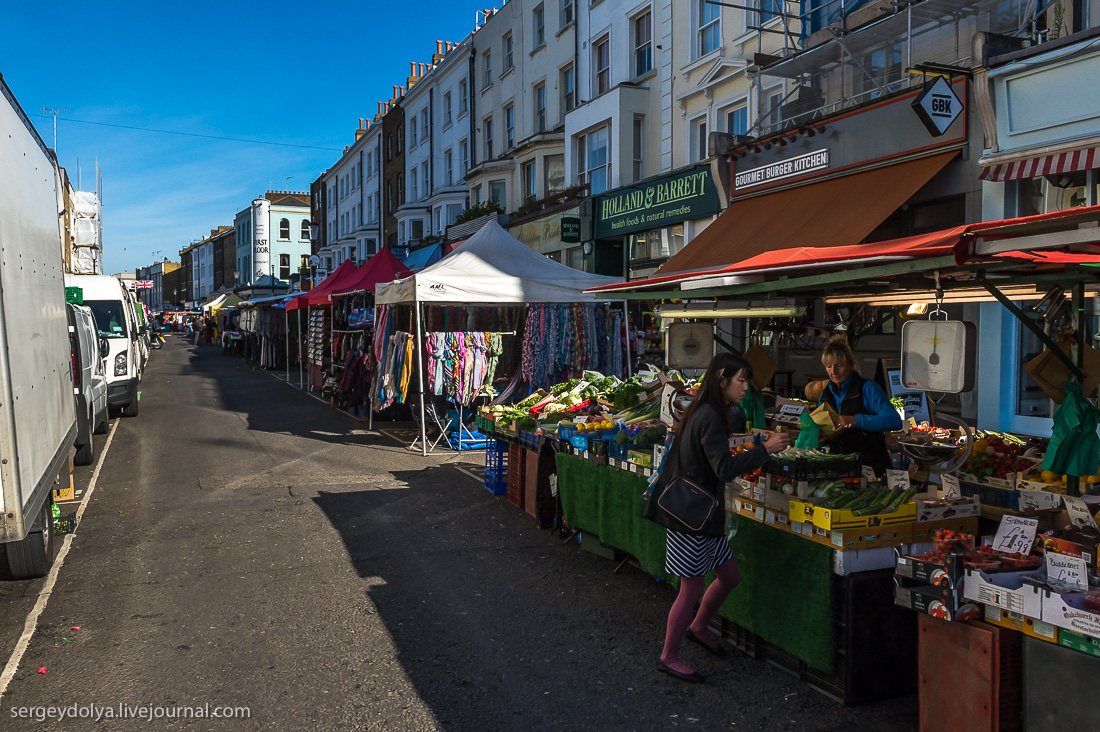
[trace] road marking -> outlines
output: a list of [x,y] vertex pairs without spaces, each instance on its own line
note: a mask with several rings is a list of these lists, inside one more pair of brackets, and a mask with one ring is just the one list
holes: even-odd
[[120,421],[117,417],[102,450],[88,487],[76,515],[76,525],[74,532],[66,535],[62,547],[57,556],[41,590],[37,601],[26,620],[23,632],[0,677],[0,700],[6,691],[32,638],[37,626],[38,619],[45,608],[65,559],[70,549],[75,530],[79,529],[80,522],[95,488],[100,471]]

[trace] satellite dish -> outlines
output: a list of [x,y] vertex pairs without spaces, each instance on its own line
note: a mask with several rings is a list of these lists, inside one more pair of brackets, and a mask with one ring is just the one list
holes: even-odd
[[714,327],[712,323],[689,322],[669,324],[666,335],[667,339],[666,360],[668,365],[678,368],[705,369],[709,364],[714,354]]

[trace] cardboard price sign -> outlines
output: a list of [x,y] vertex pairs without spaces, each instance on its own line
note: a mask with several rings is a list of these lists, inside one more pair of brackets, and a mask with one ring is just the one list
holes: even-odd
[[994,550],[1011,553],[1029,554],[1034,542],[1038,524],[1038,518],[1028,518],[1008,515],[1003,518],[997,531],[993,544]]
[[1084,558],[1071,556],[1048,551],[1045,555],[1048,579],[1064,582],[1086,591],[1088,587],[1087,569]]
[[1093,528],[1097,528],[1095,521],[1089,511],[1083,500],[1079,497],[1074,497],[1066,495],[1062,497],[1070,519],[1075,526],[1081,527],[1090,526]]
[[1043,510],[1056,509],[1060,507],[1062,495],[1041,490],[1021,489],[1019,493],[1020,508],[1023,510]]
[[957,476],[953,474],[943,474],[940,476],[943,493],[943,498],[949,500],[961,498],[961,492],[959,480]]
[[862,477],[867,481],[874,481],[876,477],[874,470],[870,466],[864,465],[862,467]]
[[887,469],[887,483],[890,490],[899,490],[903,491],[910,489],[910,481],[909,472],[902,470]]

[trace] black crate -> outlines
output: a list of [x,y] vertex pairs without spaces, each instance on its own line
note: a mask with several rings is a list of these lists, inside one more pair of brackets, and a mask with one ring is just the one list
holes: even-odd
[[799,481],[804,480],[831,480],[860,477],[862,473],[862,462],[858,456],[840,459],[830,459],[814,460],[806,458],[798,458],[785,460],[777,456],[770,456],[764,467],[764,472],[786,479]]

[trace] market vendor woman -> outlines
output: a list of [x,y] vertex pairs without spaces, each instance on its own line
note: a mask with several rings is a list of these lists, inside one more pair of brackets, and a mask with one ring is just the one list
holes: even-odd
[[829,376],[828,380],[818,399],[818,404],[826,403],[839,414],[839,428],[831,442],[833,451],[844,454],[859,453],[864,463],[882,477],[891,466],[884,433],[902,429],[902,419],[879,384],[860,375],[855,357],[844,335],[838,335],[829,339],[823,351],[822,362]]

